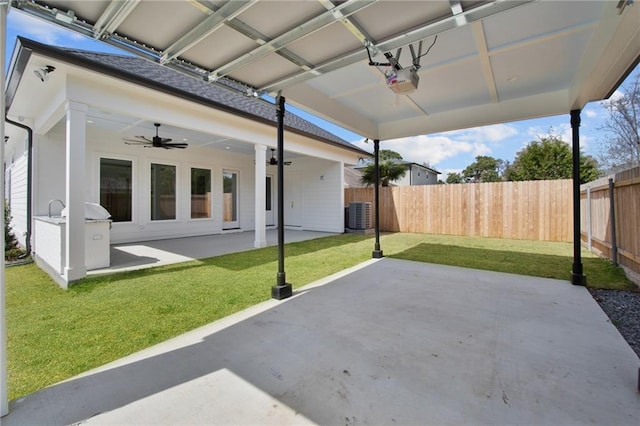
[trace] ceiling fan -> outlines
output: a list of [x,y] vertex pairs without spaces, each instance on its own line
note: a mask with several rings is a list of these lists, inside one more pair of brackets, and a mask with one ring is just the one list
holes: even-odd
[[[271,157],[268,162],[267,160],[267,165],[275,166],[279,163],[275,157],[275,148],[271,148],[271,153],[272,153]],[[290,161],[286,161],[282,164],[286,165],[290,165],[293,163]]]
[[137,139],[131,139],[123,138],[125,144],[132,145],[141,145],[147,148],[152,148],[152,147],[168,149],[176,148],[183,149],[188,147],[188,143],[169,143],[173,140],[169,138],[162,138],[158,136],[158,130],[161,124],[159,123],[153,123],[156,128],[156,134],[151,140],[147,137],[143,136],[133,136]]

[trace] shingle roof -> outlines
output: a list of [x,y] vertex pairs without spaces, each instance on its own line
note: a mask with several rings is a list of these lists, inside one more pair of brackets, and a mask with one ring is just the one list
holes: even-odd
[[[59,59],[66,59],[78,65],[86,67],[159,90],[169,90],[171,94],[181,95],[190,99],[251,118],[277,124],[276,108],[274,104],[262,99],[244,95],[236,89],[241,89],[240,84],[231,80],[220,81],[218,85],[194,78],[183,73],[160,65],[154,62],[137,57],[50,46],[20,37],[20,43],[44,54],[54,54]],[[308,121],[292,113],[287,111],[284,118],[284,124],[287,129],[311,136],[320,141],[343,147],[360,153],[369,154],[354,145]]]

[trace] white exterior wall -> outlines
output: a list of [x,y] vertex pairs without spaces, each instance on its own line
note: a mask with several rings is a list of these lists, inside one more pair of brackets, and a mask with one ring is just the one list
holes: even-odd
[[[120,243],[213,234],[224,232],[222,220],[223,212],[222,176],[224,171],[232,171],[238,173],[239,198],[238,215],[240,231],[255,230],[255,178],[254,155],[234,153],[219,149],[191,146],[184,150],[151,149],[123,144],[121,135],[88,126],[85,171],[87,182],[85,186],[85,201],[100,203],[100,158],[113,158],[131,161],[133,168],[132,222],[114,222],[110,234],[112,243]],[[342,181],[342,163],[313,157],[301,156],[294,158],[292,165],[285,168],[285,173],[300,173],[301,180],[302,218],[302,229],[330,232],[344,232],[344,207]],[[53,128],[49,134],[37,138],[35,153],[37,195],[34,207],[34,216],[47,216],[50,199],[65,200],[64,177],[64,122]],[[176,166],[177,178],[176,187],[177,193],[176,220],[150,221],[150,167],[152,163]],[[207,219],[190,219],[190,171],[192,167],[212,170],[212,217]],[[273,177],[273,194],[274,224],[277,220],[277,178],[273,169],[266,172]],[[52,211],[57,216],[61,206],[55,202]]]
[[[33,216],[46,216],[48,213],[48,205],[50,200],[57,199],[64,201],[66,192],[65,187],[65,167],[66,163],[65,154],[66,150],[65,143],[65,135],[64,125],[55,129],[47,136],[39,135],[34,136],[33,159],[33,195],[34,201],[32,206]],[[52,211],[57,214],[60,210],[61,206],[56,204]]]
[[13,234],[17,239],[22,248],[26,246],[27,219],[26,215],[27,203],[27,156],[23,155],[10,166],[7,170],[5,178],[5,182],[10,186],[8,189],[8,200],[10,203],[12,219],[11,226]]
[[[253,156],[227,152],[221,150],[191,146],[184,150],[153,149],[124,145],[121,136],[90,128],[87,140],[87,153],[86,172],[88,179],[86,199],[91,202],[100,203],[100,158],[112,158],[133,161],[133,193],[132,222],[114,222],[111,232],[111,243],[117,243],[212,234],[222,232],[223,192],[222,180],[223,170],[238,172],[238,204],[239,225],[242,230],[254,230],[254,166]],[[150,221],[150,168],[152,163],[176,166],[176,220]],[[204,219],[190,219],[190,168],[199,168],[211,170],[212,207],[212,217]]]
[[[34,179],[33,216],[47,216],[50,199],[66,200],[66,122],[63,107],[69,99],[93,109],[136,117],[141,120],[155,121],[201,133],[214,132],[217,138],[226,137],[244,142],[248,152],[242,153],[191,145],[185,150],[151,149],[123,144],[122,135],[87,122],[86,129],[84,201],[99,203],[100,157],[130,160],[133,166],[133,191],[132,222],[115,222],[110,233],[112,243],[118,243],[211,234],[223,232],[223,171],[238,172],[238,227],[244,231],[255,230],[255,152],[248,144],[255,143],[273,147],[276,142],[276,131],[272,126],[197,104],[162,93],[111,78],[106,78],[53,61],[56,67],[56,78],[49,82],[46,102],[36,103],[42,107],[35,112],[33,127],[35,131],[33,167]],[[296,157],[293,166],[285,168],[285,174],[298,167],[302,189],[302,229],[342,232],[344,211],[341,165],[357,163],[358,154],[291,132],[286,132],[285,150]],[[150,221],[150,163],[174,165],[177,172],[176,220]],[[209,169],[212,174],[212,218],[190,219],[190,167]],[[274,170],[267,169],[267,174],[273,177],[273,197],[274,223],[277,223],[276,198],[277,179]],[[57,216],[61,207],[57,202],[52,211]]]
[[302,211],[302,226],[304,230],[344,233],[344,195],[342,185],[342,163],[306,158],[299,163],[304,167],[302,197],[303,202]]

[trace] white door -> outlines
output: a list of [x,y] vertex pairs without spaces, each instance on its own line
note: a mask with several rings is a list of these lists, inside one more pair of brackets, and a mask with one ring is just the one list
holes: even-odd
[[301,173],[293,173],[285,176],[284,183],[284,225],[292,227],[302,227],[302,192]]
[[273,195],[274,193],[273,188],[274,190],[273,183],[273,177],[267,174],[266,179],[266,201],[265,222],[266,226],[270,226],[274,225],[274,199]]
[[223,173],[223,229],[230,229],[239,228],[238,209],[238,173],[236,172],[224,170]]

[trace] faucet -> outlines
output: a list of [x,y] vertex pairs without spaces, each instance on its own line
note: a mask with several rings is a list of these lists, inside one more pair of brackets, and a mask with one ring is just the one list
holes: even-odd
[[51,207],[53,203],[57,201],[58,202],[61,204],[63,209],[66,207],[62,200],[58,199],[52,199],[54,200],[50,200],[48,204],[48,217],[51,217]]

